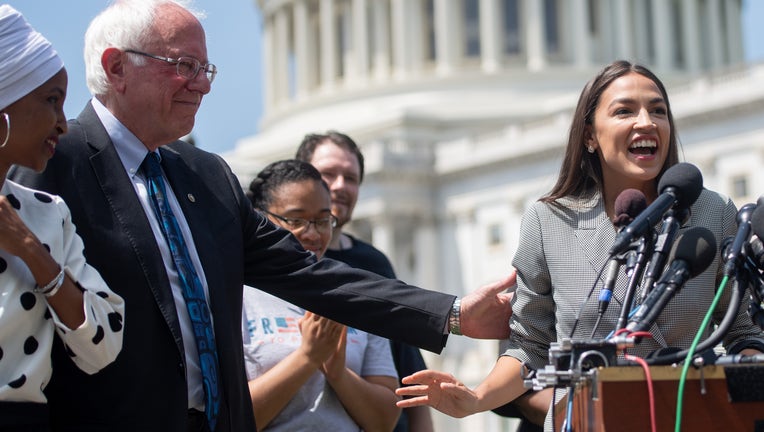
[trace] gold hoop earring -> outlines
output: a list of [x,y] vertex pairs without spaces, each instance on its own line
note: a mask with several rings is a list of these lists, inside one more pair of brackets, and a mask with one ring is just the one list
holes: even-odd
[[10,134],[10,118],[8,113],[4,111],[3,115],[3,119],[4,117],[7,127],[6,136],[0,148],[4,148],[7,144],[9,140]]

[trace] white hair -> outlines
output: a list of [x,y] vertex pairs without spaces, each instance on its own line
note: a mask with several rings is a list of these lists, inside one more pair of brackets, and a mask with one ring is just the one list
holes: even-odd
[[[199,19],[205,17],[202,13],[191,9],[190,0],[116,0],[92,20],[85,34],[84,56],[87,86],[92,95],[104,95],[108,92],[110,85],[100,59],[107,48],[116,48],[121,50],[132,49],[142,49],[150,40],[152,26],[156,17],[156,12],[160,6],[168,4],[175,4],[185,9]],[[131,56],[132,64],[141,65],[146,60],[141,57],[137,56]]]

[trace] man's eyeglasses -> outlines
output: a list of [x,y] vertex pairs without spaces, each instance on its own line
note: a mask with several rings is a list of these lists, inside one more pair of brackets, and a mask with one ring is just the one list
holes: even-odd
[[173,64],[176,66],[176,71],[179,76],[192,80],[197,76],[200,70],[203,70],[208,80],[212,83],[217,73],[217,67],[212,63],[203,64],[198,60],[192,57],[180,57],[175,59],[151,54],[139,51],[129,49],[124,52],[143,56]]
[[328,217],[324,218],[309,220],[301,218],[290,218],[279,215],[263,209],[260,210],[282,222],[292,231],[296,233],[304,231],[308,229],[309,225],[313,224],[318,232],[325,232],[337,226],[337,218],[333,215],[329,215]]

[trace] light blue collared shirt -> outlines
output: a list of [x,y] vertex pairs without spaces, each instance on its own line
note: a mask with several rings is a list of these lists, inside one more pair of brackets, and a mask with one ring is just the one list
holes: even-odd
[[[91,102],[101,122],[104,126],[131,181],[149,222],[161,254],[170,283],[184,344],[188,387],[188,407],[204,411],[204,393],[196,341],[184,298],[179,277],[171,255],[169,247],[162,233],[159,221],[152,207],[143,173],[139,169],[148,152],[146,146],[129,130],[96,98],[92,98]],[[164,176],[169,204],[176,218],[189,251],[192,262],[203,286],[209,304],[209,297],[207,281],[186,219],[169,182]]]

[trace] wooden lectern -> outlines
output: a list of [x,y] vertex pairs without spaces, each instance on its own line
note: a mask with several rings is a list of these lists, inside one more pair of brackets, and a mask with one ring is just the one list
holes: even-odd
[[[683,401],[682,431],[764,432],[764,365],[732,365],[728,366],[707,366],[702,369],[691,368],[686,378]],[[644,370],[637,366],[599,368],[596,372],[596,379],[577,384],[573,397],[572,431],[644,432],[651,431],[648,390]],[[681,367],[667,366],[652,366],[650,370],[654,392],[657,431],[674,431],[675,423],[677,395]],[[567,407],[567,398],[555,405],[554,412],[555,431],[560,431],[564,421]]]

